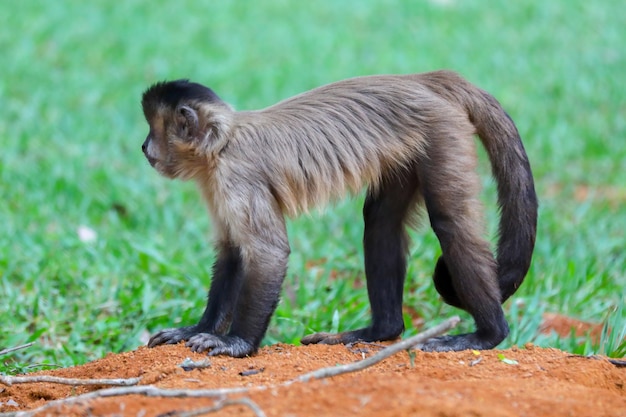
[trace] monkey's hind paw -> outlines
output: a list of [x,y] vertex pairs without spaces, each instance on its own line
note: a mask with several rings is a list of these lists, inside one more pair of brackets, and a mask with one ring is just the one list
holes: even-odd
[[500,341],[494,343],[494,340],[481,338],[475,333],[468,333],[470,334],[452,335],[446,335],[429,339],[423,343],[414,346],[413,348],[428,352],[440,352],[459,351],[471,349],[474,350],[486,350],[491,349],[498,345]]
[[311,334],[306,336],[301,339],[301,343],[304,345],[313,344],[326,344],[331,345],[344,343],[341,332],[337,334],[331,333],[320,332],[320,333]]
[[312,344],[325,344],[330,345],[355,343],[361,341],[369,342],[379,340],[388,340],[397,337],[397,335],[389,336],[384,334],[374,333],[370,327],[366,327],[361,329],[337,333],[330,333],[322,332],[309,335],[306,336],[301,339],[301,343],[305,345]]
[[306,336],[301,339],[301,343],[305,345],[312,344],[326,344],[330,345],[339,344],[347,344],[359,342],[369,342],[391,340],[395,339],[400,335],[403,330],[403,323],[401,322],[397,325],[391,325],[386,328],[384,332],[374,330],[372,327],[367,327],[351,331],[336,333],[328,333],[322,332],[309,335]]
[[192,351],[200,353],[200,352],[209,351],[208,354],[212,356],[221,355],[225,355],[238,358],[247,356],[255,353],[256,347],[252,344],[237,336],[221,336],[208,333],[199,333],[189,339],[186,344]]
[[152,348],[153,347],[164,344],[176,344],[183,340],[189,340],[193,336],[198,333],[196,326],[188,326],[186,327],[165,329],[158,332],[151,337],[148,343],[148,347]]

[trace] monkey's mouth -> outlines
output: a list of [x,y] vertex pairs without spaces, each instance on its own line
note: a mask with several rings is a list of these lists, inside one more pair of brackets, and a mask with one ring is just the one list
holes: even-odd
[[167,165],[167,163],[157,158],[152,157],[146,154],[145,156],[148,161],[152,167],[160,174],[166,177],[171,178],[177,178],[170,170]]
[[156,167],[155,166],[159,161],[159,160],[150,156],[149,155],[144,153],[145,156],[148,161],[152,167]]

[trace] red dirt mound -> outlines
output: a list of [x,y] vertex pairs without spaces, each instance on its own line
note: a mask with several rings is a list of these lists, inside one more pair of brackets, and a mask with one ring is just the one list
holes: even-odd
[[[81,366],[35,373],[27,376],[45,375],[72,378],[122,378],[141,377],[140,386],[151,385],[163,389],[211,389],[241,387],[250,391],[213,398],[171,398],[128,395],[84,400],[70,406],[54,405],[37,414],[56,416],[173,416],[219,403],[219,415],[266,416],[409,416],[595,416],[626,416],[626,368],[618,368],[603,358],[587,358],[573,355],[557,350],[532,347],[496,351],[442,353],[402,352],[362,371],[314,381],[285,384],[289,380],[315,369],[353,362],[372,355],[381,349],[380,345],[362,344],[354,346],[298,346],[276,345],[263,348],[254,357],[239,359],[193,354],[181,344],[109,355],[102,359]],[[0,386],[0,412],[31,410],[58,400],[105,388],[101,386],[72,386],[49,383],[30,383]],[[196,361],[210,360],[209,367],[185,371],[180,365],[187,358]],[[242,398],[254,403],[242,404],[232,400]]]

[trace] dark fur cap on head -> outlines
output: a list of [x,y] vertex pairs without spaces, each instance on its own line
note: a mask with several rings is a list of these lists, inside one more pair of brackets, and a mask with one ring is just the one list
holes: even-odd
[[180,102],[191,102],[195,101],[210,102],[221,102],[220,98],[209,88],[197,83],[191,82],[186,79],[179,79],[181,80],[157,82],[144,91],[142,98],[142,107],[145,115],[148,119],[155,114],[159,107],[167,107],[174,110]]

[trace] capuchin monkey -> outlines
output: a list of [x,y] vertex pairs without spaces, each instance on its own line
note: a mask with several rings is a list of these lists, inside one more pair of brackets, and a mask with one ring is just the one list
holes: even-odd
[[[518,289],[528,271],[536,237],[537,199],[529,161],[514,122],[493,97],[450,71],[439,71],[421,74],[369,76],[345,80],[311,90],[259,111],[235,111],[207,87],[185,80],[155,83],[143,93],[142,106],[150,131],[141,148],[150,164],[164,177],[195,180],[208,206],[214,224],[217,256],[206,308],[197,325],[163,330],[151,337],[149,347],[183,341],[194,351],[242,357],[256,353],[278,301],[290,251],[284,217],[292,217],[367,187],[364,209],[364,260],[372,323],[365,328],[333,334],[319,333],[303,337],[302,344],[322,343],[329,344],[390,340],[399,337],[404,329],[402,310],[403,287],[407,266],[408,244],[407,227],[416,225],[420,206],[424,205],[443,252],[434,269],[433,283],[445,302],[469,312],[475,320],[476,332],[432,338],[418,347],[425,351],[450,351],[495,348],[509,333],[501,304]],[[480,179],[476,169],[475,133],[486,148],[497,185],[500,216],[497,257],[492,254],[483,225],[483,210],[479,201]]]

